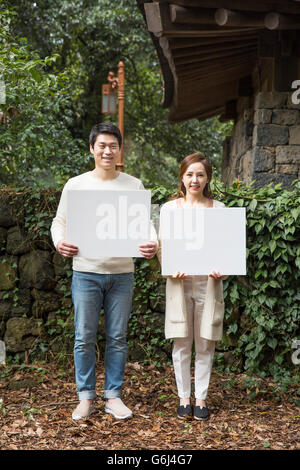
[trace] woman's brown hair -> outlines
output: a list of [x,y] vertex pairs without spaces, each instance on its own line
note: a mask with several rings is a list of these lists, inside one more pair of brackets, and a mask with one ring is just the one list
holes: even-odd
[[212,175],[212,167],[210,163],[204,155],[200,153],[195,153],[185,157],[181,164],[180,169],[180,185],[177,192],[177,198],[184,197],[186,194],[186,189],[182,181],[183,176],[187,170],[190,165],[198,162],[202,163],[206,171],[207,177],[208,177],[208,181],[203,191],[204,196],[210,199],[212,198],[212,193],[210,187],[210,183]]

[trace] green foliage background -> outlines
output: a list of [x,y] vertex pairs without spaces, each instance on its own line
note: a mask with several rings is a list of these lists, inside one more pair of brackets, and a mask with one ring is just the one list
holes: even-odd
[[[223,341],[218,343],[215,357],[216,365],[226,370],[240,371],[263,378],[271,376],[279,383],[286,384],[293,380],[299,380],[299,365],[292,362],[293,342],[300,339],[299,276],[300,254],[299,240],[300,182],[295,183],[294,191],[282,190],[280,185],[274,186],[270,184],[264,188],[254,189],[241,183],[235,183],[229,188],[225,188],[217,177],[212,185],[215,198],[224,202],[227,207],[246,207],[247,229],[247,276],[231,276],[224,282],[225,316]],[[160,365],[171,360],[171,342],[164,339],[163,314],[159,320],[150,307],[150,301],[160,303],[164,298],[164,280],[160,274],[160,266],[157,258],[150,260],[138,258],[135,262],[135,289],[132,313],[128,332],[129,352],[139,349],[140,360]],[[8,197],[18,209],[18,219],[27,232],[32,234],[34,240],[39,240],[49,236],[50,224],[56,210],[59,193],[53,190],[42,190],[35,191],[19,188],[16,190],[3,190],[2,196]],[[70,260],[66,260],[66,275],[61,285],[63,296],[61,309],[57,312],[58,318],[47,323],[48,339],[42,338],[40,342],[41,350],[45,352],[50,351],[54,343],[59,344],[58,350],[63,358],[65,349],[72,344],[73,334],[72,305],[70,295],[71,266]],[[152,189],[152,203],[160,206],[174,194],[174,189],[157,186]],[[104,338],[99,338],[99,348],[103,347]],[[39,352],[37,343],[33,356]]]
[[0,183],[13,185],[25,183],[37,187],[60,187],[70,177],[91,169],[94,163],[89,152],[88,137],[92,125],[103,120],[111,120],[117,123],[117,116],[102,116],[100,108],[102,84],[107,82],[107,76],[110,69],[117,74],[117,65],[121,59],[125,65],[125,147],[124,158],[127,172],[141,178],[148,185],[160,184],[171,185],[176,181],[179,161],[188,154],[199,150],[208,155],[218,171],[224,137],[231,132],[231,123],[220,123],[216,117],[203,122],[194,120],[170,126],[167,117],[168,111],[162,108],[162,79],[156,53],[142,16],[135,0],[119,0],[116,5],[107,0],[40,0],[36,2],[25,0],[0,0],[0,78],[6,84],[6,102],[0,105],[0,111],[6,112],[6,122],[2,122],[0,128]]

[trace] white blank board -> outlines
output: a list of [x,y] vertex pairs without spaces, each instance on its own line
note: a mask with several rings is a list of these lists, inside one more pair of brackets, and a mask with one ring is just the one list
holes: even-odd
[[162,208],[160,215],[160,232],[162,247],[162,275],[173,275],[177,271],[192,275],[208,275],[213,270],[217,270],[223,275],[246,275],[246,221],[245,208]]
[[142,257],[137,246],[150,241],[150,212],[151,192],[146,190],[115,191],[111,190],[68,190],[67,195],[67,242],[79,247],[79,257],[94,259],[101,257]]

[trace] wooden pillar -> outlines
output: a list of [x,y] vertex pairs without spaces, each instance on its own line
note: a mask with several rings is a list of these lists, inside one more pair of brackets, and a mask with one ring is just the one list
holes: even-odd
[[122,137],[122,145],[119,160],[116,166],[117,170],[124,171],[123,155],[124,139],[124,111],[125,89],[125,79],[124,64],[121,60],[118,65],[118,126],[120,130]]
[[297,78],[297,58],[294,53],[295,47],[294,49],[295,32],[291,31],[281,31],[279,36],[279,40],[275,46],[274,63],[274,87],[276,91],[290,91],[292,82]]

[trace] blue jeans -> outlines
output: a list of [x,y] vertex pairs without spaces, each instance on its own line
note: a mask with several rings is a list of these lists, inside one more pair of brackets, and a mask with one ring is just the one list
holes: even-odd
[[127,354],[127,326],[131,310],[134,278],[134,273],[102,274],[73,271],[72,288],[72,296],[75,314],[74,322],[75,328],[74,360],[75,366],[75,376],[79,400],[96,398],[95,346],[99,321],[100,313],[103,306],[105,318],[106,346],[105,351],[105,383],[104,398],[112,398],[121,397],[121,389],[124,377]]

